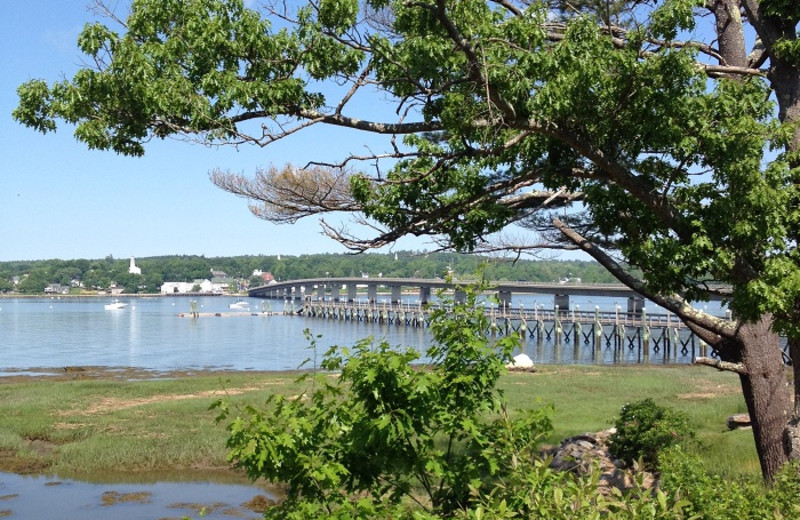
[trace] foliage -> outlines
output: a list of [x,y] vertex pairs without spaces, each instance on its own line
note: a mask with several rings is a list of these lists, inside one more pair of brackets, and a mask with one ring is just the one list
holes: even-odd
[[696,457],[687,454],[679,447],[674,447],[664,451],[659,461],[661,475],[660,486],[668,494],[680,494],[685,497],[687,517],[708,520],[770,520],[800,518],[800,506],[797,502],[797,495],[800,490],[800,475],[797,464],[787,464],[777,476],[772,486],[767,490],[759,483],[726,479],[702,469]]
[[510,414],[496,385],[516,342],[508,337],[492,345],[482,332],[487,326],[485,314],[475,304],[479,290],[469,289],[466,302],[453,304],[450,315],[440,310],[433,320],[434,345],[426,351],[427,366],[414,366],[422,359],[416,350],[391,348],[385,341],[363,340],[350,349],[333,347],[324,356],[319,366],[324,372],[306,378],[307,391],[297,396],[270,395],[263,407],[247,405],[238,409],[224,400],[213,404],[219,411],[218,422],[228,422],[230,458],[253,479],[263,478],[286,485],[286,499],[266,513],[266,518],[335,518],[494,519],[515,517],[548,519],[597,518],[682,518],[683,503],[660,492],[648,493],[641,491],[624,499],[619,493],[606,496],[598,492],[598,473],[583,477],[551,469],[536,451],[537,441],[551,430],[548,407]]
[[[579,278],[586,283],[614,281],[598,263],[583,261],[544,261],[492,259],[488,257],[442,253],[398,251],[396,260],[394,254],[370,254],[357,256],[337,254],[318,254],[295,256],[258,255],[231,257],[210,257],[191,255],[181,255],[137,258],[136,263],[142,270],[142,276],[128,274],[129,259],[63,260],[56,259],[19,262],[0,262],[0,290],[12,288],[10,281],[14,276],[32,275],[32,280],[26,283],[30,293],[40,293],[48,283],[58,283],[68,286],[72,280],[82,281],[85,288],[106,288],[112,280],[125,288],[126,292],[144,292],[157,293],[164,281],[181,281],[209,278],[212,270],[220,270],[236,278],[249,278],[254,270],[270,272],[279,280],[312,278],[327,275],[341,277],[357,277],[364,273],[376,276],[407,278],[433,278],[445,276],[451,267],[459,278],[475,273],[481,263],[485,266],[486,276],[493,280],[553,281],[565,278]],[[256,285],[264,282],[258,278]]]
[[[439,311],[431,324],[435,343],[426,353],[430,368],[414,367],[422,355],[413,349],[395,350],[385,341],[363,340],[352,349],[332,347],[319,365],[326,373],[312,378],[307,392],[297,399],[271,395],[264,410],[248,407],[229,424],[231,457],[253,477],[287,484],[287,497],[274,518],[406,516],[401,512],[413,500],[427,513],[449,516],[469,506],[471,493],[484,493],[519,460],[528,457],[537,439],[551,430],[547,409],[532,410],[512,419],[506,411],[496,383],[516,343],[512,338],[505,338],[492,345],[482,331],[488,327],[487,316],[474,305],[479,291],[469,290],[466,303],[452,304],[450,317]],[[220,402],[220,420],[230,419],[232,411]]]
[[641,460],[648,469],[656,469],[659,453],[672,446],[684,444],[695,439],[695,432],[689,422],[688,416],[681,412],[657,404],[650,398],[624,405],[615,424],[616,431],[610,437],[610,451],[613,456],[622,460],[632,467],[634,463]]
[[[355,251],[384,246],[405,235],[428,235],[459,251],[507,249],[519,254],[541,247],[570,247],[588,252],[620,280],[691,325],[728,362],[747,364],[740,371],[750,414],[765,428],[753,429],[768,480],[788,455],[775,445],[793,407],[776,346],[752,331],[760,327],[789,336],[791,357],[800,358],[800,211],[791,211],[800,201],[800,83],[797,1],[787,0],[617,0],[607,1],[445,0],[410,2],[402,0],[267,2],[250,9],[242,0],[133,0],[121,30],[91,23],[77,41],[92,66],[52,85],[36,78],[20,86],[15,120],[41,132],[54,131],[58,120],[74,125],[76,137],[88,146],[138,157],[152,138],[187,137],[203,143],[264,146],[300,135],[313,126],[344,128],[387,138],[364,154],[309,158],[308,168],[328,166],[332,189],[308,190],[301,167],[296,188],[258,175],[253,183],[237,183],[237,174],[214,176],[220,187],[247,198],[257,215],[280,222],[296,215],[354,212],[372,236],[359,237],[327,224],[324,231]],[[723,290],[738,322],[714,318],[691,305]],[[502,236],[517,224],[532,232],[519,238]]]

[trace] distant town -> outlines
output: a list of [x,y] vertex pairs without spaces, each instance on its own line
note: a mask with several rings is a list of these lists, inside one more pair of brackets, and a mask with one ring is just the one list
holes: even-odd
[[45,260],[0,262],[0,295],[100,295],[145,294],[177,295],[186,294],[241,294],[251,287],[266,285],[273,281],[293,280],[325,276],[348,277],[437,278],[452,273],[463,279],[475,276],[481,270],[488,279],[548,282],[569,279],[580,279],[584,282],[614,282],[613,278],[597,263],[584,261],[524,260],[513,261],[475,255],[400,251],[387,254],[324,254],[293,256],[272,255],[268,256],[209,257],[194,255],[182,255],[119,259],[109,256],[103,259]]

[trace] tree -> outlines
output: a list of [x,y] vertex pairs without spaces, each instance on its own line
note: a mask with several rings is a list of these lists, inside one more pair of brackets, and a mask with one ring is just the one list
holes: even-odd
[[[254,12],[238,0],[133,1],[126,21],[113,15],[122,32],[98,24],[86,26],[77,43],[96,65],[52,86],[36,79],[20,87],[15,119],[39,131],[53,131],[59,119],[75,125],[75,136],[90,147],[141,156],[149,139],[176,135],[210,143],[268,145],[320,124],[387,136],[386,149],[295,166],[274,166],[247,178],[224,171],[212,172],[212,180],[224,189],[249,199],[256,216],[287,223],[307,215],[347,210],[376,234],[367,237],[323,222],[327,233],[357,251],[385,245],[406,234],[437,236],[443,248],[470,251],[503,249],[522,254],[540,248],[575,248],[587,252],[624,283],[677,315],[716,350],[719,366],[739,373],[764,476],[769,480],[786,460],[800,457],[800,267],[798,259],[800,158],[800,4],[792,0],[689,0],[542,2],[519,0],[309,0],[293,11],[277,0]],[[690,305],[715,293],[725,293],[737,320],[731,321],[710,316]],[[794,396],[786,383],[778,333],[786,334],[795,372]],[[511,225],[526,231],[509,237]]]

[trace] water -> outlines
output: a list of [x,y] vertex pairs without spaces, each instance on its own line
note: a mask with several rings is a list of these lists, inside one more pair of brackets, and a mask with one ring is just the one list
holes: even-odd
[[[78,366],[132,367],[156,371],[186,369],[269,370],[294,370],[313,354],[302,332],[307,328],[323,338],[317,340],[318,352],[324,352],[330,345],[352,345],[356,340],[371,335],[386,337],[391,344],[423,345],[428,331],[408,328],[388,328],[370,324],[346,325],[296,316],[256,316],[181,318],[177,314],[190,312],[189,298],[156,297],[152,298],[121,298],[130,305],[122,310],[110,311],[103,308],[110,298],[13,298],[0,300],[0,371]],[[197,298],[200,313],[230,313],[229,305],[237,300],[225,297]],[[264,302],[265,308],[283,309],[283,302]],[[255,300],[250,303],[253,311],[261,311],[261,301]]]
[[[130,367],[156,371],[203,369],[249,370],[293,370],[314,355],[303,332],[307,328],[317,337],[317,353],[321,356],[331,345],[349,346],[368,336],[384,338],[392,345],[404,345],[424,349],[430,342],[429,330],[424,329],[365,323],[340,322],[297,316],[280,315],[223,317],[205,316],[195,319],[178,316],[190,312],[190,299],[178,297],[121,298],[128,306],[122,310],[110,311],[103,308],[112,298],[0,298],[0,373],[17,373],[31,368],[60,369],[69,366]],[[622,359],[605,352],[599,360],[592,348],[581,343],[579,352],[566,348],[558,349],[550,343],[521,345],[522,349],[537,363],[639,362],[636,355],[629,352]],[[569,307],[587,311],[597,307],[602,311],[612,311],[619,304],[624,310],[627,303],[624,299],[572,297]],[[237,300],[231,297],[205,297],[196,299],[199,313],[230,313],[229,305]],[[534,305],[552,309],[552,297],[528,295],[514,299],[513,305],[532,309]],[[252,311],[283,310],[283,301],[248,299]],[[721,314],[717,304],[712,304],[714,314]]]
[[273,499],[269,494],[254,486],[204,483],[186,483],[160,482],[149,484],[95,484],[72,480],[63,480],[41,476],[24,476],[0,472],[0,517],[27,520],[31,519],[133,520],[175,518],[185,518],[217,520],[234,518],[251,519],[264,517],[246,506],[257,497]]

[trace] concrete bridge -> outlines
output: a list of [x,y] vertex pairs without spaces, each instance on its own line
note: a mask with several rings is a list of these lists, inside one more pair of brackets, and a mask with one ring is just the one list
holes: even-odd
[[[375,303],[378,298],[379,289],[389,293],[391,303],[400,303],[403,292],[418,291],[420,303],[431,302],[431,291],[440,290],[449,291],[457,302],[464,299],[464,293],[457,286],[467,284],[469,280],[451,282],[441,279],[322,277],[317,278],[279,282],[251,289],[247,292],[252,297],[286,300],[322,300],[329,299],[334,302],[353,302],[357,300],[360,291],[366,291],[367,302]],[[534,294],[553,295],[554,305],[561,309],[569,309],[569,295],[584,296],[603,296],[628,298],[628,313],[639,313],[644,305],[644,299],[623,284],[598,284],[567,282],[510,282],[502,281],[490,283],[492,290],[496,292],[501,306],[510,307],[513,294]]]

